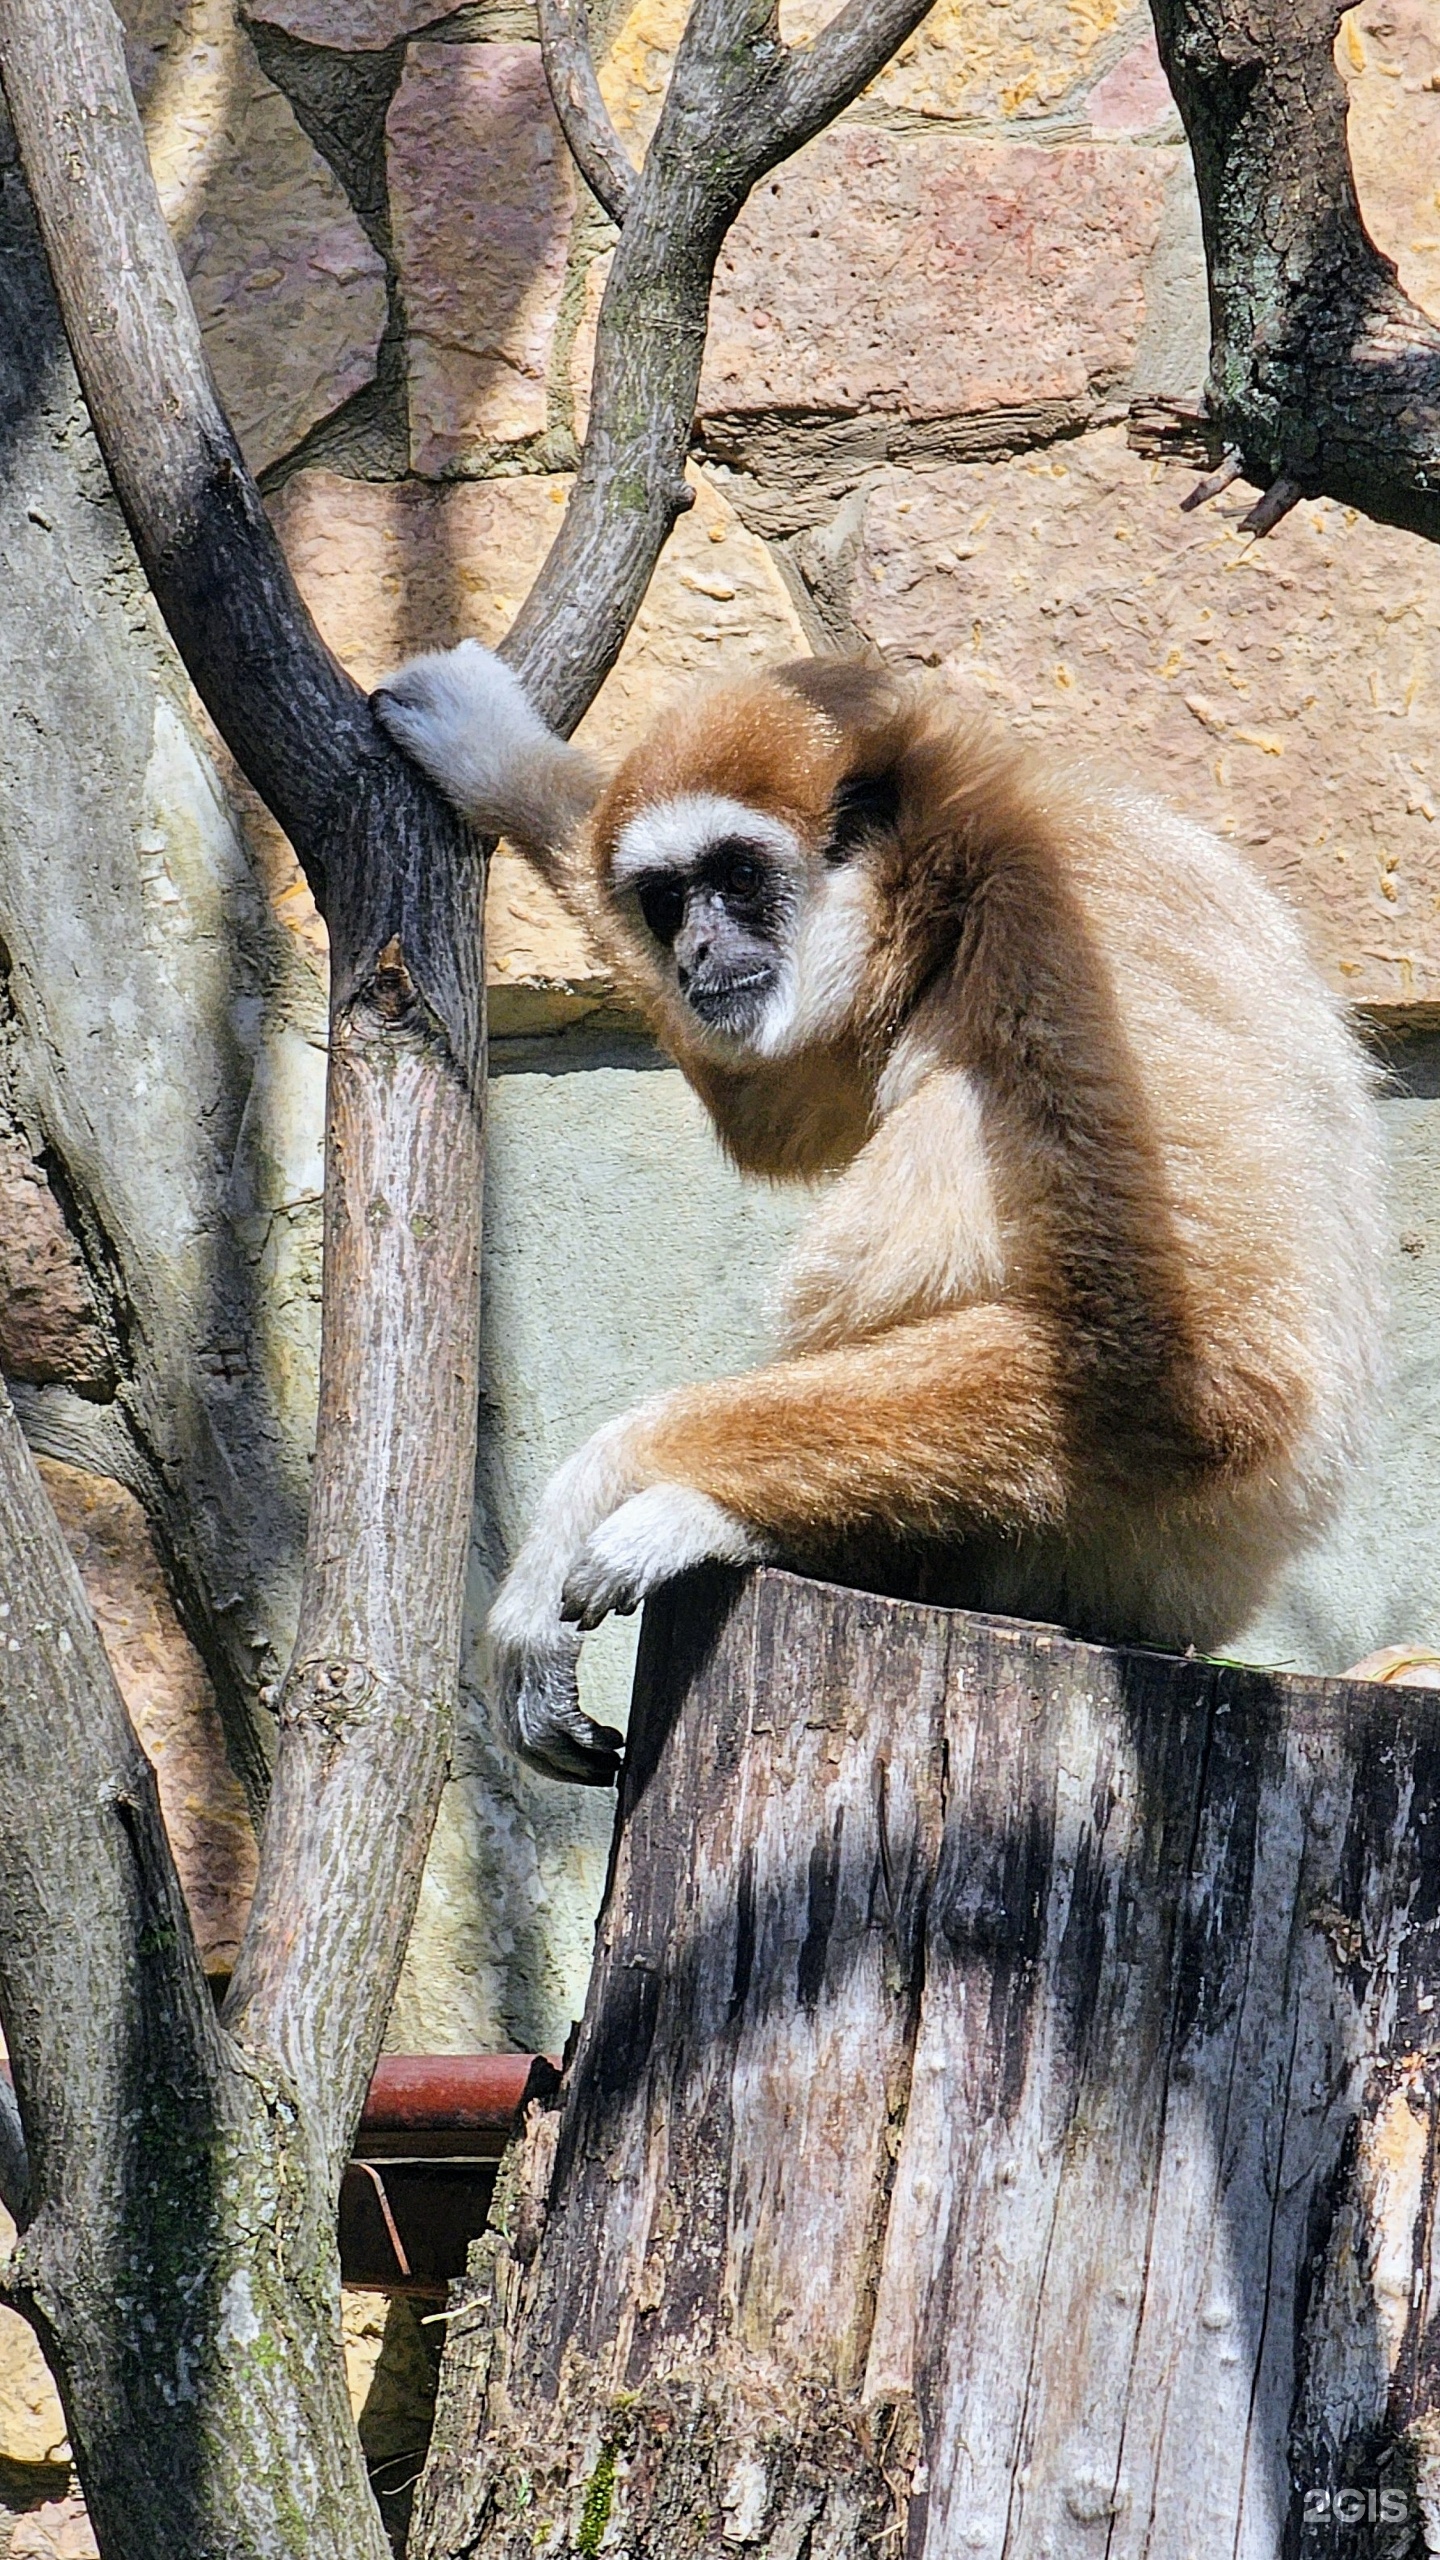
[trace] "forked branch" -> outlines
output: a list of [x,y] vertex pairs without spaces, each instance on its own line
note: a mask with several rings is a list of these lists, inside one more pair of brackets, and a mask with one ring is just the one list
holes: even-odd
[[[1371,243],[1361,218],[1346,139],[1346,92],[1334,60],[1338,0],[1151,0],[1161,55],[1192,146],[1209,271],[1212,342],[1206,406],[1211,460],[1232,445],[1242,453],[1245,475],[1265,493],[1251,527],[1264,532],[1299,495],[1326,494],[1434,538],[1440,538],[1440,329],[1403,293],[1393,264]],[[1180,451],[1184,438],[1144,419],[1138,430],[1143,449]]]
[[933,0],[852,0],[807,48],[781,43],[774,0],[693,0],[656,128],[639,175],[615,184],[614,155],[624,156],[600,97],[579,0],[543,0],[541,26],[552,95],[580,167],[622,226],[599,317],[588,432],[577,478],[555,543],[502,648],[548,718],[567,734],[583,714],[618,655],[675,519],[691,501],[683,475],[698,393],[714,266],[724,238],[756,183],[849,104],[926,14]]
[[103,452],[152,587],[193,679],[242,765],[291,837],[331,926],[332,1036],[320,1418],[297,1656],[282,1690],[276,1778],[256,1903],[237,1976],[229,2023],[302,2100],[322,2179],[337,2183],[393,1990],[446,1760],[473,1476],[483,1073],[480,864],[460,822],[390,744],[310,621],[214,390],[184,278],[158,202],[110,0],[0,0],[0,72],[75,363]]
[[[481,869],[459,823],[385,739],[303,607],[214,389],[184,279],[158,203],[110,0],[0,0],[0,72],[81,385],[139,555],[192,677],[241,764],[291,837],[331,926],[332,1022],[320,1415],[299,1639],[281,1695],[277,1774],[254,1909],[226,2012],[231,2031],[277,2065],[303,2102],[325,2176],[337,2180],[391,1996],[442,1777],[457,1665],[475,1427],[482,1079]],[[615,659],[679,506],[712,277],[720,242],[757,179],[855,94],[923,15],[929,0],[854,0],[807,51],[780,44],[773,0],[694,0],[652,148],[633,189],[602,315],[590,435],[566,522],[509,643],[549,718],[573,723]],[[599,106],[580,0],[547,0],[551,70],[566,47],[585,114]]]

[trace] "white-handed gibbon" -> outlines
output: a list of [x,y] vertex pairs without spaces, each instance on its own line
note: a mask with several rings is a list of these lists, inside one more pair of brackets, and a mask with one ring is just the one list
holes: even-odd
[[375,698],[385,728],[480,827],[518,840],[575,913],[706,1106],[737,1165],[776,1178],[842,1170],[791,1253],[779,1358],[752,1373],[668,1392],[598,1431],[556,1474],[491,1613],[498,1687],[521,1750],[572,1779],[610,1779],[620,1740],[582,1714],[575,1691],[579,1634],[703,1559],[771,1560],[1051,1621],[1098,1638],[1211,1650],[1234,1638],[1284,1565],[1328,1520],[1368,1432],[1381,1333],[1378,1141],[1371,1072],[1288,913],[1236,852],[1143,792],[1052,760],[1030,743],[881,668],[800,662],[673,706],[610,780],[546,729],[503,664],[472,642],[403,668]]

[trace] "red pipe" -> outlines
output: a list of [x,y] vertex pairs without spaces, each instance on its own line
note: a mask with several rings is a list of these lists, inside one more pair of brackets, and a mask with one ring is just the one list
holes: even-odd
[[517,2133],[526,2098],[554,2092],[557,2067],[545,2057],[507,2053],[503,2055],[389,2055],[378,2063],[362,2112],[356,2150],[375,2152],[390,2147],[403,2154],[416,2137],[426,2137],[424,2151],[434,2154],[444,2143],[454,2154],[497,2153]]

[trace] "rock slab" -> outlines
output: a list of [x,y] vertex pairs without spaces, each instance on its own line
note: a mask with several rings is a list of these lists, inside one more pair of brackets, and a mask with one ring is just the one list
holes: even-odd
[[1303,503],[1274,535],[1258,544],[1238,529],[1251,495],[1241,491],[1188,518],[1178,512],[1186,475],[1127,453],[1122,430],[1110,429],[1006,462],[877,475],[869,487],[843,598],[859,632],[892,659],[936,668],[960,702],[993,708],[1057,750],[1107,758],[1244,846],[1308,922],[1317,953],[1339,992],[1395,1012],[1440,1005],[1440,558],[1433,548],[1325,501]]
[[264,73],[229,0],[131,0],[126,15],[150,158],[223,400],[252,470],[259,472],[296,446],[309,430],[372,380],[387,309],[384,262],[365,236],[337,180],[301,127],[288,100]]
[[430,475],[479,466],[491,449],[538,438],[547,427],[549,358],[565,280],[575,190],[569,157],[551,108],[538,44],[500,42],[473,46],[422,42],[412,45],[387,124],[394,244],[409,321],[409,383],[412,467]]

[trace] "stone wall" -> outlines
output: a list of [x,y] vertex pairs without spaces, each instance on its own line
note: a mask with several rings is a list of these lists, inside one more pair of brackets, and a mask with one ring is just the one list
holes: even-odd
[[[1240,533],[1244,492],[1183,518],[1184,478],[1129,453],[1122,421],[1134,395],[1194,392],[1205,370],[1205,290],[1192,181],[1140,0],[944,0],[856,108],[758,191],[720,261],[686,514],[585,735],[613,747],[687,682],[827,646],[872,647],[1039,736],[1123,762],[1243,843],[1304,914],[1325,969],[1386,1040],[1396,1201],[1394,1416],[1351,1515],[1246,1640],[1254,1657],[1331,1669],[1388,1640],[1440,1638],[1440,650],[1440,554],[1327,503],[1301,506],[1263,546]],[[0,1031],[0,1350],[163,1789],[208,1963],[224,1972],[242,1917],[254,1842],[220,1743],[233,1678],[274,1668],[293,1610],[314,1386],[326,940],[288,848],[226,764],[140,588],[31,272],[41,350],[21,408],[0,408],[0,624],[32,705],[0,742],[0,932],[10,1007]],[[612,233],[570,168],[548,104],[527,0],[124,0],[132,63],[155,167],[222,389],[321,629],[365,683],[413,648],[502,633],[555,532],[584,423],[588,363]],[[591,1426],[654,1387],[749,1360],[765,1343],[769,1282],[804,1200],[742,1184],[723,1164],[687,1091],[635,1035],[596,960],[515,856],[500,853],[488,911],[494,1063],[482,1439],[470,1630],[551,1466]],[[609,1804],[523,1773],[488,1726],[472,1651],[463,1728],[390,2035],[396,2049],[557,2048],[581,2002]],[[1362,0],[1338,39],[1366,215],[1414,293],[1440,317],[1440,35],[1425,0]],[[27,2342],[0,2324],[0,2500],[31,2507],[11,2547],[41,2555],[81,2548],[63,2493],[63,2429]],[[602,85],[631,150],[643,149],[683,14],[681,0],[620,0],[607,17]],[[611,1626],[586,1651],[591,1705],[622,1715],[634,1630]],[[77,838],[108,905],[67,887]],[[797,0],[781,21],[801,41],[828,10]],[[357,2390],[379,2350],[354,2311]]]

